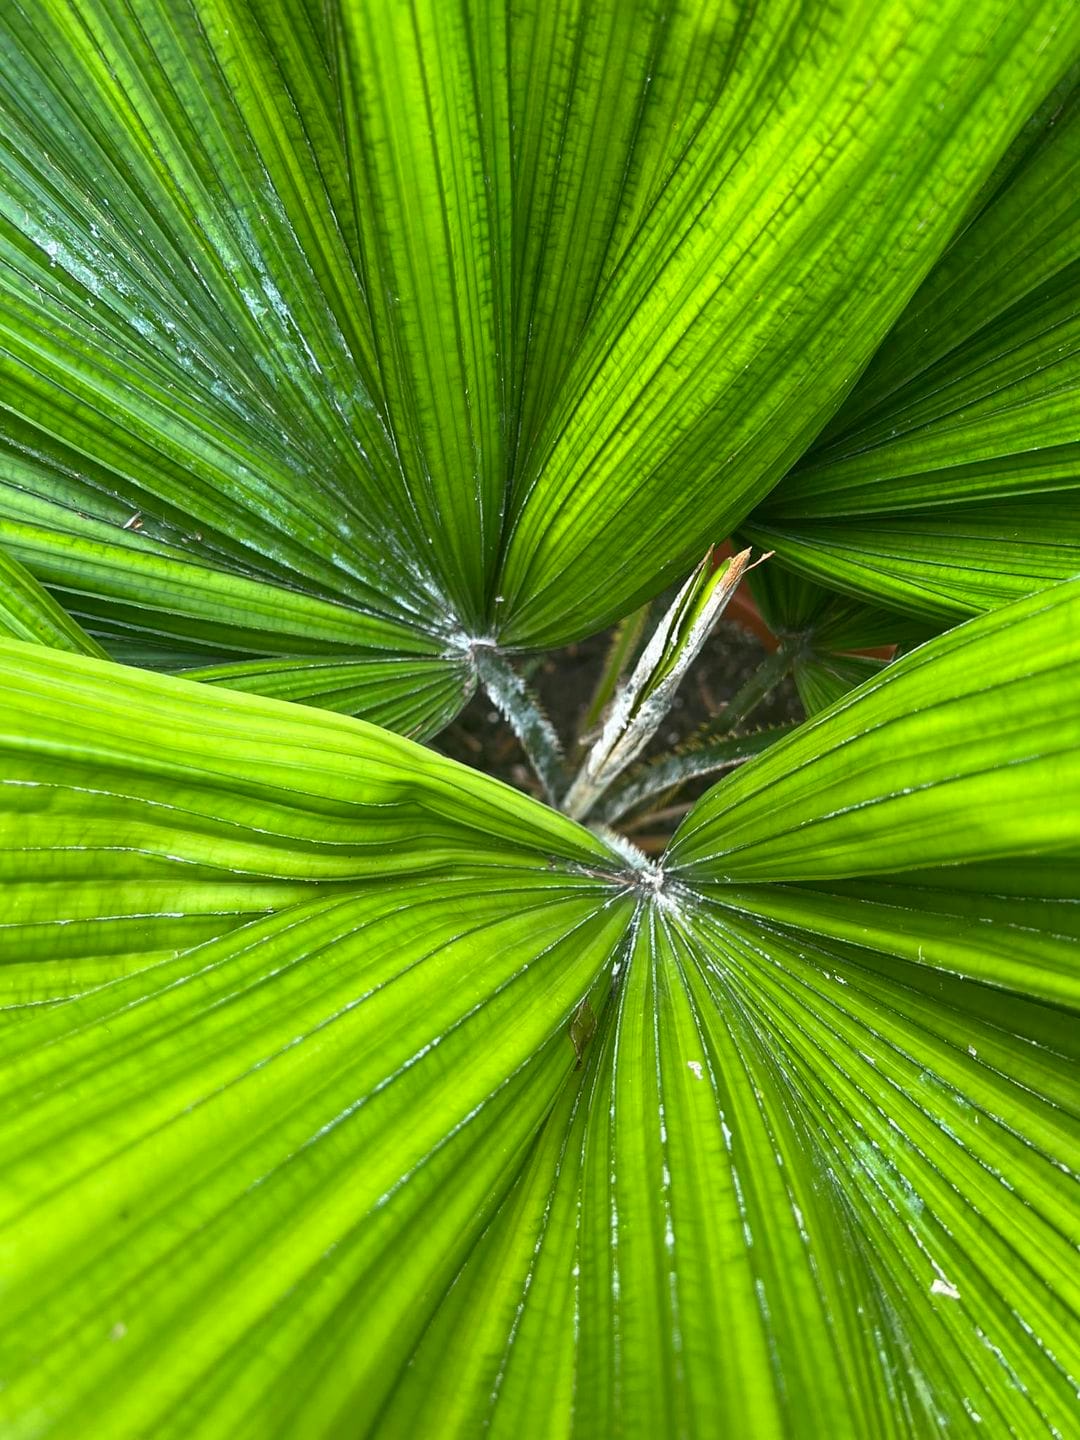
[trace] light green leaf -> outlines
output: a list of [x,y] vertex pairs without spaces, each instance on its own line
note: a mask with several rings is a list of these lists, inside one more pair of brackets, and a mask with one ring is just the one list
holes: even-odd
[[[445,1300],[382,1420],[385,1433],[524,1434],[543,1413],[545,1435],[820,1435],[824,1415],[831,1434],[919,1436],[978,1425],[1003,1436],[1068,1434],[1077,1396],[1076,1172],[1080,1157],[1075,1013],[1080,1006],[1076,860],[1053,853],[1063,838],[1080,843],[1079,737],[1065,729],[1071,767],[1058,771],[1052,816],[1039,798],[1040,758],[1053,717],[1009,679],[1023,659],[1035,681],[1052,674],[1076,711],[1080,586],[1072,584],[936,640],[720,785],[695,810],[662,866],[668,877],[641,914],[578,1084],[568,1087],[516,1185]],[[976,743],[962,710],[971,693],[983,697],[982,721],[1000,746],[978,794],[958,789],[947,812],[951,839],[932,827],[917,853],[924,865],[935,842],[940,869],[916,869],[902,848],[887,875],[878,841],[905,837],[887,803],[869,804],[870,752],[889,746],[900,783],[916,765],[947,787],[959,747]],[[826,785],[821,827],[849,825],[848,802],[866,809],[846,881],[745,885],[724,873],[752,869],[774,835],[816,833],[803,797]],[[991,845],[983,825],[1012,786],[1021,740],[1036,820],[998,825]],[[929,677],[955,723],[904,735],[881,718],[911,724],[929,711]],[[825,830],[821,857],[788,859],[825,877],[834,866]],[[757,853],[743,839],[740,824],[761,836]]]
[[947,620],[985,610],[1080,572],[1080,538],[1072,495],[1080,465],[1080,91],[1075,76],[1049,100],[973,222],[931,273],[824,436],[753,517],[747,532],[805,571],[856,593]]
[[[109,644],[154,636],[170,656],[186,641],[195,651],[187,661],[322,653],[328,622],[354,653],[370,649],[439,655],[453,626],[452,612],[419,552],[413,506],[381,405],[380,363],[365,296],[332,68],[305,8],[285,14],[277,4],[141,0],[136,12],[88,3],[9,10],[3,17],[5,77],[0,96],[0,260],[0,344],[5,360],[0,537]],[[221,622],[209,641],[197,617]]]
[[[0,644],[4,889],[13,962],[73,999],[17,1012],[0,1032],[1,1415],[13,1437],[229,1437],[500,1433],[566,1436],[742,1433],[816,1440],[823,1416],[844,1440],[921,1436],[980,1422],[1003,1435],[1066,1434],[1076,1395],[1075,1171],[1080,1162],[1075,1083],[1078,929],[1080,582],[1050,591],[928,643],[711,791],[658,867],[632,866],[564,816],[399,738],[352,720],[9,641]],[[1000,824],[1021,785],[1028,807]]]
[[1080,794],[1080,582],[1073,581],[961,626],[909,654],[712,790],[680,827],[668,855],[674,871],[691,879],[808,881],[994,859],[1002,856],[1080,851],[1080,806],[1067,800]]
[[1034,1007],[1000,996],[973,1006],[970,983],[926,980],[883,955],[791,936],[685,891],[643,920],[578,1084],[567,1087],[518,1182],[449,1293],[381,1422],[380,1433],[530,1434],[554,1436],[708,1434],[818,1436],[825,1415],[831,1435],[916,1437],[982,1422],[990,1434],[1066,1434],[1076,1397],[1068,1372],[1075,1363],[1075,1165],[1080,1155],[1073,1061],[1023,1033]]
[[120,578],[103,581],[82,543],[107,540],[140,589],[150,561],[188,560],[190,583],[221,603],[222,575],[263,589],[262,637],[244,653],[193,653],[190,665],[308,654],[296,648],[297,596],[405,627],[437,653],[497,634],[512,645],[544,645],[587,633],[663,587],[759,501],[825,422],[973,203],[1020,125],[1065,71],[1080,28],[1066,0],[956,0],[916,14],[901,6],[779,6],[741,18],[719,4],[496,5],[474,0],[282,6],[275,0],[47,0],[0,16],[6,67],[0,90],[0,351],[5,379],[0,441],[0,544],[15,524],[49,530],[26,562],[117,656],[173,663],[199,628],[148,577],[146,614],[127,609]]
[[[845,6],[836,14],[779,4],[737,26],[721,7],[641,7],[643,25],[633,46],[617,50],[605,22],[585,17],[530,54],[530,88],[519,128],[544,137],[529,160],[553,206],[568,207],[580,238],[546,258],[529,317],[543,327],[577,274],[602,272],[563,379],[529,453],[518,454],[509,540],[502,579],[506,636],[515,642],[555,644],[588,632],[651,595],[735,525],[771,488],[828,418],[970,206],[978,187],[1021,123],[1065,69],[1080,39],[1063,13],[984,3],[917,10]],[[606,88],[593,88],[587,126],[567,77],[579,54],[628,69],[613,110]],[[627,170],[589,164],[591,154],[639,108],[645,129]],[[686,119],[661,144],[650,126],[676,114]],[[595,227],[599,260],[581,259]]]
[[427,0],[414,6],[346,4],[339,8],[342,107],[364,279],[387,419],[416,520],[408,530],[422,567],[437,575],[457,607],[458,620],[475,636],[484,630],[503,513],[508,425],[505,359],[509,351],[510,124],[506,69],[508,49],[506,6],[465,0]]
[[4,1330],[0,1406],[7,1433],[210,1436],[366,1433],[447,1284],[512,1182],[530,1141],[575,1063],[569,1016],[607,962],[630,915],[616,888],[507,864],[497,890],[489,879],[415,880],[408,891],[384,882],[306,902],[11,1028],[4,1042],[6,1085],[0,1127]]
[[0,548],[0,634],[7,636],[104,658],[104,652],[60,606],[14,556]]
[[807,522],[784,532],[755,520],[745,528],[762,542],[782,546],[785,561],[825,584],[840,585],[856,595],[905,610],[935,627],[966,618],[974,611],[996,608],[1080,573],[1080,527],[1075,503],[1054,493],[1033,495],[1024,501],[995,501],[976,506],[959,505],[934,512],[900,514],[885,521],[878,516],[832,522]]
[[[729,908],[823,939],[872,950],[914,964],[956,974],[1062,1006],[1080,1007],[1080,968],[1078,964],[1080,880],[1075,861],[1048,856],[1035,863],[979,864],[866,881],[842,881],[818,885],[725,886],[711,892]],[[1053,1037],[1059,1046],[1067,1044],[1065,1015]]]
[[462,658],[410,656],[406,659],[372,657],[340,661],[297,656],[268,661],[262,660],[191,668],[180,671],[184,679],[220,684],[226,687],[346,713],[415,739],[425,739],[439,732],[456,716],[473,691],[476,676]]
[[430,751],[355,720],[0,640],[0,740],[3,811],[0,821],[0,877],[5,895],[0,936],[5,992],[15,1000],[82,991],[84,960],[91,981],[130,969],[143,951],[158,956],[227,932],[252,916],[289,907],[320,884],[336,890],[372,876],[409,875],[463,863],[472,870],[558,856],[588,866],[610,867],[611,851],[576,824],[517,793]]
[[[182,546],[147,543],[138,532],[123,532],[98,522],[60,518],[59,507],[34,504],[31,510],[44,513],[46,525],[12,519],[0,524],[12,555],[31,569],[118,658],[160,669],[177,669],[233,687],[345,711],[407,733],[434,734],[461,708],[475,686],[475,668],[467,651],[446,645],[404,624],[298,590],[274,587],[214,564],[197,564]],[[105,653],[91,640],[89,653]],[[252,654],[276,658],[251,660]]]
[[757,567],[748,578],[753,597],[768,628],[781,640],[795,640],[814,650],[829,654],[844,654],[929,639],[936,631],[934,627],[906,615],[853,599],[834,588],[828,588],[810,581],[774,557],[767,565]]

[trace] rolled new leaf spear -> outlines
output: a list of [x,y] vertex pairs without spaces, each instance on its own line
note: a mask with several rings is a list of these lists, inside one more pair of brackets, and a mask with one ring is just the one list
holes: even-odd
[[629,678],[617,690],[601,732],[562,801],[561,808],[573,818],[584,819],[610,785],[642,751],[666,715],[680,683],[745,574],[773,554],[769,551],[751,564],[749,547],[716,568],[712,548],[684,585],[649,640]]

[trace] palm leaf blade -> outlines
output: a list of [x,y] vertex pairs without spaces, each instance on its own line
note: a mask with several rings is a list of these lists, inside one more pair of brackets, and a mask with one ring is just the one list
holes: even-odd
[[991,608],[1080,571],[1080,542],[1072,499],[1080,447],[1077,422],[1080,375],[1080,208],[1076,199],[1080,160],[1080,91],[1074,73],[1049,99],[1021,139],[974,220],[931,273],[825,435],[755,516],[748,533],[779,550],[791,563],[856,593],[889,600],[918,614],[950,619]]

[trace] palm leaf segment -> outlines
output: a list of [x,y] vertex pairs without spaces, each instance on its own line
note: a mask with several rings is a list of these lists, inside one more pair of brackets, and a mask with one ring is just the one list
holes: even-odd
[[1074,497],[1080,460],[1080,88],[1075,69],[1033,118],[988,184],[973,219],[927,278],[855,390],[815,446],[756,513],[749,532],[808,574],[863,597],[897,606],[940,623],[993,607],[1080,570],[1080,538]]
[[1066,217],[1072,130],[1023,150],[996,209],[978,193],[991,163],[1059,77],[1071,47],[1069,6],[988,0],[912,18],[901,6],[841,10],[781,4],[743,21],[720,5],[364,4],[282,6],[275,0],[141,0],[133,6],[51,3],[7,7],[0,101],[0,350],[5,355],[0,472],[0,543],[116,658],[358,713],[418,734],[439,729],[475,683],[467,641],[493,635],[514,646],[554,644],[594,630],[676,576],[763,497],[820,428],[965,214],[984,205],[972,235],[1015,231],[994,217],[1053,171],[1063,221],[1024,235],[1019,269],[1058,294],[1072,234]]
[[792,675],[806,715],[813,715],[880,670],[900,645],[906,648],[929,637],[938,628],[924,620],[870,605],[834,589],[827,589],[777,562],[754,572],[749,582],[759,613],[788,672]]
[[635,866],[572,821],[365,722],[109,664],[97,653],[369,715],[421,735],[439,727],[472,683],[471,640],[543,645],[594,629],[684,569],[763,497],[826,420],[961,220],[987,211],[986,169],[1065,71],[1076,14],[1054,3],[768,9],[426,5],[86,4],[9,8],[2,102],[5,593],[0,644],[3,1098],[0,1110],[0,1413],[10,1434],[32,1436],[440,1434],[921,1436],[980,1423],[993,1435],[1067,1434],[1076,1404],[1075,1035],[1080,775],[1080,589],[1063,584],[936,639],[837,701],[705,797],[657,867]]
[[6,1002],[0,1142],[1,1410],[11,1434],[69,1435],[715,1434],[916,1436],[982,1419],[992,1435],[1066,1434],[1075,1401],[1076,1030],[1080,827],[1080,581],[974,621],[904,657],[714,789],[693,811],[658,868],[636,868],[572,821],[471,771],[364,723],[10,641],[2,643],[5,884],[16,903],[0,933]]

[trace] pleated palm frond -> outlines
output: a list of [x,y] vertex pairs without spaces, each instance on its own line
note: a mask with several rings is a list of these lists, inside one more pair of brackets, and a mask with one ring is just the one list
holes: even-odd
[[[37,0],[0,15],[0,1427],[13,1440],[282,1440],[374,1436],[679,1437],[1066,1436],[1076,1427],[1080,889],[1080,580],[1068,504],[1077,410],[1069,401],[1080,12],[1062,0],[944,0],[935,6],[450,0]],[[711,788],[655,861],[419,744],[456,714],[477,683],[478,652],[548,648],[591,633],[658,593],[740,525],[792,566],[760,584],[774,624],[810,638],[809,721]],[[836,658],[974,616],[861,679]]]

